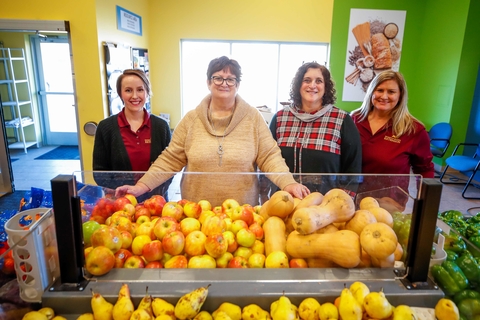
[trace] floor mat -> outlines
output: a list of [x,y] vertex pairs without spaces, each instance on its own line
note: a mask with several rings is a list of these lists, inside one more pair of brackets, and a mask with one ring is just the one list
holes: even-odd
[[35,158],[35,160],[80,160],[78,146],[60,146],[40,156]]
[[25,195],[26,191],[22,190],[18,190],[10,194],[7,194],[0,197],[0,213],[4,210],[19,210],[20,206],[20,201]]

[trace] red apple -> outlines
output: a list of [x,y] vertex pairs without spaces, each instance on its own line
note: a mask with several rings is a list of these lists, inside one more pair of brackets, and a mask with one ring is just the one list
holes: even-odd
[[163,251],[162,242],[158,240],[153,240],[153,241],[144,245],[142,249],[142,255],[145,259],[147,262],[156,261],[160,261],[163,256]]
[[154,230],[155,225],[150,221],[139,224],[138,224],[135,230],[135,236],[137,237],[141,235],[147,235],[153,240],[157,239]]
[[122,249],[119,250],[114,254],[115,258],[115,268],[123,268],[124,264],[127,259],[128,258],[133,255],[131,251],[122,248]]
[[219,234],[214,234],[208,235],[206,240],[205,243],[205,248],[208,254],[214,258],[218,258],[222,256],[226,251],[227,253],[228,244],[223,235],[223,233],[217,233]]
[[216,206],[212,208],[212,210],[215,214],[220,213],[222,213],[222,206]]
[[216,260],[212,257],[209,255],[200,255],[198,256],[194,256],[189,259],[187,267],[190,268],[216,268]]
[[132,222],[129,218],[125,217],[118,217],[118,218],[111,222],[110,226],[114,227],[121,232],[124,231],[125,231],[129,232],[132,236],[135,234],[135,230],[133,226]]
[[101,245],[93,248],[86,258],[86,263],[85,267],[88,272],[95,276],[99,276],[103,275],[107,273],[114,267],[115,263],[115,257],[111,250],[105,246]]
[[232,253],[231,253],[227,251],[220,257],[216,259],[216,267],[219,268],[227,268],[229,262],[233,257]]
[[198,203],[191,201],[189,201],[185,203],[183,207],[183,213],[188,217],[197,219],[199,218],[201,213],[202,213],[202,208]]
[[230,229],[235,235],[237,234],[239,230],[244,229],[248,229],[248,225],[245,221],[241,220],[236,220],[232,222]]
[[185,244],[185,237],[181,231],[177,230],[171,232],[164,236],[163,241],[162,239],[162,244],[164,252],[166,252],[174,256],[181,254],[183,252]]
[[124,197],[120,197],[114,200],[114,205],[115,211],[123,211],[125,204],[132,204],[130,200],[127,197],[123,196]]
[[239,246],[235,252],[233,252],[233,256],[235,257],[240,256],[244,257],[247,260],[253,254],[253,250],[250,248]]
[[236,240],[239,245],[242,246],[249,248],[252,247],[255,242],[256,238],[255,234],[250,229],[246,228],[239,230],[236,235]]
[[122,246],[122,241],[120,233],[115,227],[105,226],[101,228],[94,231],[91,237],[91,242],[93,247],[101,246],[105,246],[111,250],[113,254],[114,253],[119,250]]
[[146,264],[144,259],[140,256],[136,255],[131,255],[133,256],[128,257],[125,262],[124,264],[124,268],[133,268],[131,269],[138,268],[145,268],[145,266]]
[[164,268],[187,268],[188,262],[187,258],[183,255],[176,255],[178,256],[174,256],[164,263]]
[[144,215],[139,217],[138,218],[135,223],[138,225],[142,224],[146,222],[151,222],[151,218],[148,216]]
[[154,195],[148,199],[144,201],[144,207],[145,207],[150,211],[151,215],[154,215],[161,216],[163,208],[166,202],[165,198],[163,196],[159,195]]
[[204,233],[198,230],[197,230],[188,234],[185,239],[185,245],[184,249],[186,253],[190,256],[204,255],[205,251],[205,243],[207,238]]
[[253,253],[248,259],[248,267],[251,268],[264,268],[265,260],[266,258],[264,254],[258,253]]
[[234,209],[236,207],[240,206],[240,204],[234,199],[227,199],[223,201],[221,207],[223,212],[227,213]]
[[236,238],[232,231],[228,231],[228,230],[223,233],[223,234],[226,241],[228,243],[227,252],[233,253],[238,247],[238,243],[236,242]]
[[161,216],[163,217],[168,216],[173,218],[178,222],[180,221],[183,215],[183,208],[178,202],[170,201],[164,204]]
[[84,257],[86,258],[88,255],[93,249],[93,247],[91,246],[84,249]]
[[228,268],[248,268],[248,260],[241,256],[236,256],[238,257],[234,257],[229,261],[228,265]]
[[198,203],[202,209],[202,211],[211,211],[212,207],[211,203],[207,200],[203,199],[199,201],[198,202]]
[[149,262],[145,265],[146,270],[147,269],[150,268],[163,268],[163,266],[161,262],[159,261],[151,261]]
[[217,234],[222,233],[227,230],[226,224],[224,220],[219,217],[214,215],[215,216],[211,216],[207,217],[204,223],[201,227],[201,231],[206,235],[208,236],[212,234]]
[[160,217],[155,224],[154,228],[154,232],[158,240],[163,240],[164,236],[169,233],[173,231],[180,230],[180,225],[174,218],[170,217]]
[[255,222],[250,225],[249,226],[249,230],[250,230],[254,233],[257,240],[262,240],[264,236],[264,231],[261,225],[256,222]]
[[237,220],[241,220],[246,221],[247,225],[251,225],[254,221],[254,215],[253,217],[254,210],[252,206],[250,205],[244,205],[242,206],[238,206],[234,207],[231,213],[231,217],[233,221]]
[[138,235],[133,239],[131,247],[131,250],[133,254],[138,256],[142,255],[143,249],[143,248],[146,244],[151,242],[152,240],[149,235]]
[[183,207],[184,207],[184,205],[188,202],[190,201],[186,199],[181,199],[176,202]]
[[201,229],[201,226],[200,221],[194,218],[188,217],[183,219],[180,222],[180,229],[185,236],[186,236],[193,231],[196,231]]
[[256,223],[260,225],[261,226],[263,226],[263,224],[265,221],[265,220],[260,214],[254,213],[254,223]]
[[131,233],[127,231],[121,231],[120,234],[122,241],[122,249],[129,249],[131,246],[133,239],[133,237]]
[[136,212],[136,209],[134,205],[132,204],[125,204],[123,210],[127,215],[132,222],[134,220],[134,216]]
[[290,268],[308,268],[308,265],[305,259],[299,258],[294,258],[290,260],[289,263]]
[[136,221],[137,221],[139,217],[144,216],[148,216],[150,219],[151,215],[150,210],[147,208],[143,206],[141,207],[136,209],[133,220]]

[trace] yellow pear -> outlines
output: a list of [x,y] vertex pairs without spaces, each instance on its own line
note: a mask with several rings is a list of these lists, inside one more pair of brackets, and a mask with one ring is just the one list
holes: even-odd
[[94,320],[94,318],[93,313],[85,313],[81,315],[75,320]]
[[140,302],[137,308],[137,310],[142,309],[146,311],[150,316],[152,318],[154,317],[152,307],[152,297],[149,293],[148,295],[148,287],[146,287],[146,293],[145,295]]
[[284,295],[282,295],[278,300],[278,301],[271,313],[272,319],[275,320],[295,320],[297,317],[295,310],[289,298]]
[[180,298],[175,306],[175,314],[176,318],[182,320],[194,318],[199,312],[208,295],[208,289],[210,285],[198,288],[189,293],[186,294]]
[[53,318],[55,315],[55,313],[53,309],[49,307],[44,307],[40,309],[39,308],[38,312],[43,313],[47,318],[49,320],[53,319]]
[[271,317],[269,313],[257,305],[255,304],[251,304],[246,306],[242,309],[242,319],[250,319],[267,320],[271,319]]
[[[149,312],[145,309],[139,309],[137,308],[132,314],[130,318],[130,320],[152,320],[154,319],[152,315],[148,313]],[[97,320],[96,318],[95,320]]]
[[113,307],[112,313],[114,320],[129,320],[135,309],[130,295],[130,290],[127,284],[123,284],[120,288],[117,301]]
[[175,309],[174,305],[168,302],[163,299],[156,297],[158,298],[154,298],[152,302],[152,306],[153,314],[157,317],[161,315],[165,315],[174,316],[175,314]]
[[391,320],[413,320],[417,319],[416,313],[413,309],[406,305],[399,305],[394,308],[393,315],[393,319]]
[[371,292],[365,297],[364,304],[365,310],[368,315],[372,318],[380,319],[384,319],[390,317],[393,313],[394,308],[389,302],[382,291],[379,292]]
[[113,308],[113,304],[105,300],[103,296],[99,293],[94,293],[92,289],[92,293],[91,306],[95,320],[113,320],[113,316],[112,314]]
[[213,320],[231,320],[233,319],[229,317],[227,313],[223,311],[221,311],[217,312],[214,316],[212,312]]
[[164,315],[160,315],[155,318],[155,320],[175,320],[176,318],[166,314],[162,314]]
[[225,302],[220,305],[218,309],[213,312],[212,315],[214,319],[216,318],[216,314],[221,311],[225,312],[232,320],[241,320],[242,318],[242,312],[241,308],[237,305],[227,302]]
[[342,291],[340,297],[339,310],[339,314],[343,320],[361,320],[363,315],[362,309],[358,301],[354,297],[352,293],[349,288],[345,287]]
[[66,318],[60,315],[57,315],[53,317],[52,320],[67,320]]
[[322,320],[327,320],[338,319],[339,316],[337,307],[332,303],[328,302],[321,305],[319,309],[319,319]]
[[48,319],[46,315],[38,311],[31,311],[29,312],[28,312],[23,316],[22,320],[48,320]]
[[301,319],[306,320],[318,320],[319,318],[319,312],[320,304],[316,299],[312,298],[305,298],[300,304],[298,308],[298,312]]
[[456,320],[460,319],[459,311],[458,308],[454,302],[448,299],[444,298],[441,298],[437,303],[435,307],[435,316],[436,316],[438,320]]
[[213,320],[213,318],[210,314],[209,312],[205,311],[201,311],[192,319],[195,320]]
[[352,283],[349,289],[354,297],[359,303],[362,308],[362,312],[366,311],[365,310],[363,303],[364,305],[364,300],[366,296],[370,293],[370,290],[366,284],[362,282],[358,281],[357,281],[353,283]]

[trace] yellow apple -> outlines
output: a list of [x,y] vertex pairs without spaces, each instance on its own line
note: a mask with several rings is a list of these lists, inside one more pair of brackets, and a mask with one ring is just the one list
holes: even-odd
[[186,253],[190,256],[204,255],[205,251],[205,243],[207,239],[207,238],[204,233],[198,230],[195,230],[187,235],[185,239],[185,245],[184,249]]
[[198,202],[198,203],[202,209],[202,211],[212,210],[210,209],[212,209],[212,205],[211,204],[208,200],[203,199],[199,201]]
[[216,268],[216,262],[214,258],[209,255],[204,255],[194,256],[189,259],[187,267],[190,268]]
[[201,225],[199,220],[195,218],[189,217],[182,219],[180,223],[180,229],[185,236],[186,236],[193,231],[196,231],[201,229]]
[[263,268],[266,258],[264,254],[258,253],[253,253],[248,259],[248,267],[251,268]]
[[266,258],[265,263],[265,267],[268,268],[289,268],[289,261],[287,256],[284,252],[280,251],[272,251]]
[[148,235],[142,234],[144,235],[138,235],[133,239],[131,247],[131,250],[133,254],[138,256],[142,255],[142,251],[145,244],[150,243],[152,240],[149,235]]

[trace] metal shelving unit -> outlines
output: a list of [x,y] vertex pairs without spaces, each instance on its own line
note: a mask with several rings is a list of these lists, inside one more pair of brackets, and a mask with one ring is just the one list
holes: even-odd
[[5,113],[5,125],[7,129],[13,129],[13,135],[8,137],[9,149],[23,149],[26,154],[28,148],[35,145],[38,147],[37,133],[34,118],[34,114],[27,68],[24,49],[22,48],[0,48],[0,65],[4,69],[0,71],[0,90],[5,90],[4,99],[6,96],[6,101],[3,101],[4,112],[7,107],[9,111]]

